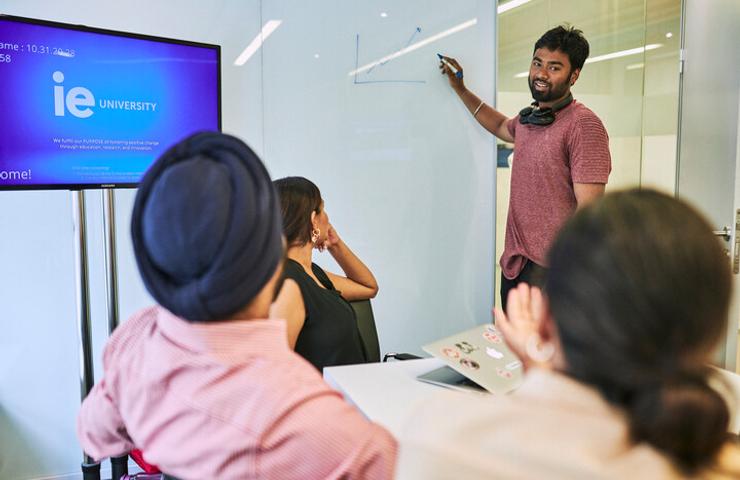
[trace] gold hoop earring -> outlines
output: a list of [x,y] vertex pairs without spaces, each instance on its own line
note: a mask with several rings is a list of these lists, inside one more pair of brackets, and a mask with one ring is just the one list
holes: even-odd
[[320,236],[321,231],[317,228],[314,228],[311,233],[311,241],[314,245],[317,242]]

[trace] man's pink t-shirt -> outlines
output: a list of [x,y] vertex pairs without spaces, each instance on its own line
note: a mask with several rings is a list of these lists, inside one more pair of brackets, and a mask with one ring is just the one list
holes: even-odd
[[547,252],[559,229],[575,210],[577,206],[573,183],[591,183],[606,184],[611,170],[611,160],[607,133],[600,119],[588,108],[574,100],[571,104],[555,113],[556,120],[548,126],[520,124],[518,115],[509,122],[508,130],[515,139],[514,160],[512,165],[509,208],[507,220],[504,251],[500,261],[504,276],[510,279],[517,277],[529,259],[540,266],[547,266]]

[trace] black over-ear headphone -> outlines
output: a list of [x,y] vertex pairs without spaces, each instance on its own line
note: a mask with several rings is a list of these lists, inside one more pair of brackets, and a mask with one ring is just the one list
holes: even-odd
[[552,107],[540,108],[538,102],[534,102],[529,106],[523,109],[519,113],[519,123],[543,126],[552,124],[555,120],[555,113],[571,103],[573,99],[572,94],[569,93],[567,96],[560,101],[552,105]]

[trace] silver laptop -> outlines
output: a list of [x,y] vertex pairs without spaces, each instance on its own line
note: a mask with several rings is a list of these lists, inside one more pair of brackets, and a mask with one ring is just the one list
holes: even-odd
[[505,394],[518,387],[522,380],[523,370],[521,361],[505,344],[502,333],[492,324],[485,324],[423,346],[424,350],[435,357],[444,361],[449,365],[417,377],[418,380],[459,390],[480,391],[498,394]]

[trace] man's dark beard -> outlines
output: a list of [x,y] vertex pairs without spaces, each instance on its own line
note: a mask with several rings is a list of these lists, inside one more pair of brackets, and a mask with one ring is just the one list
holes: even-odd
[[561,85],[554,85],[548,82],[550,86],[550,90],[546,92],[540,92],[535,89],[533,85],[533,80],[529,76],[528,81],[529,88],[533,99],[538,102],[549,102],[557,100],[565,96],[568,90],[568,85],[567,81],[562,83]]

